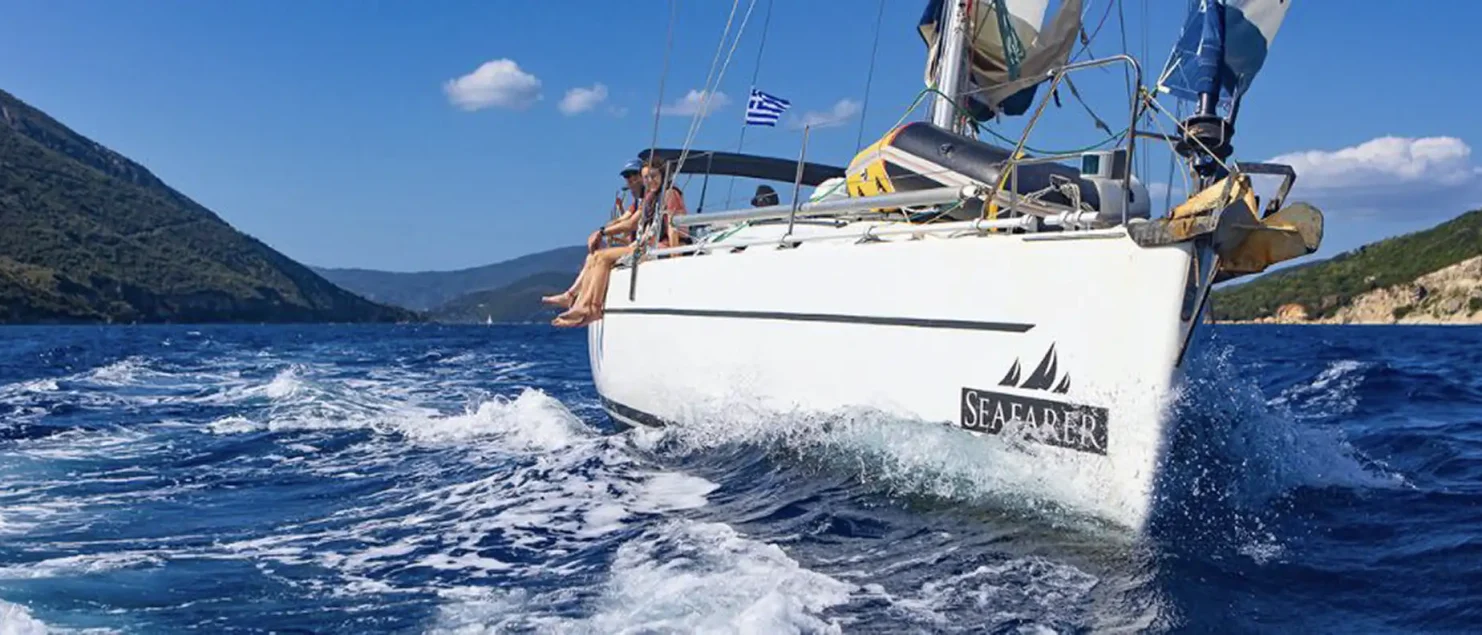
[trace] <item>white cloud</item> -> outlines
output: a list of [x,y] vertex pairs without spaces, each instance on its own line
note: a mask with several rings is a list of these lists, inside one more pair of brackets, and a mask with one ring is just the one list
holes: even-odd
[[596,83],[591,88],[581,87],[569,89],[557,107],[566,116],[571,116],[589,111],[607,99],[608,95],[608,90],[606,86],[600,83]]
[[847,98],[839,101],[828,111],[823,112],[817,111],[809,111],[793,121],[791,127],[798,129],[808,126],[815,128],[822,128],[842,125],[862,112],[861,103]]
[[667,116],[693,116],[705,108],[703,116],[707,116],[730,103],[730,99],[722,92],[716,91],[709,101],[708,108],[706,108],[706,92],[692,89],[683,97],[671,104],[663,105],[659,108],[659,114]]
[[626,116],[630,110],[626,107],[616,106],[609,106],[606,111],[614,117],[620,118]]
[[1292,165],[1297,170],[1299,182],[1309,187],[1326,189],[1386,185],[1425,184],[1444,186],[1454,186],[1473,180],[1481,173],[1470,161],[1471,148],[1462,140],[1452,137],[1407,138],[1387,136],[1335,151],[1311,150],[1280,155],[1270,161]]
[[474,111],[490,107],[499,107],[519,110],[527,108],[541,98],[540,91],[541,83],[538,78],[521,70],[515,61],[507,59],[499,59],[486,62],[471,73],[445,82],[444,91],[453,105],[467,111]]
[[1288,153],[1272,158],[1269,162],[1289,164],[1296,170],[1297,178],[1291,201],[1305,197],[1322,206],[1345,212],[1401,214],[1412,217],[1420,215],[1451,215],[1482,202],[1482,170],[1471,159],[1471,149],[1467,143],[1455,137],[1434,137],[1414,138],[1387,136],[1333,151],[1311,150]]

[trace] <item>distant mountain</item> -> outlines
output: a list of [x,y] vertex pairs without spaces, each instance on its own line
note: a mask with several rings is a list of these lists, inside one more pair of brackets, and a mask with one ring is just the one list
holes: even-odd
[[1261,321],[1363,323],[1421,322],[1482,322],[1482,210],[1476,210],[1423,231],[1385,239],[1327,259],[1275,271],[1238,286],[1216,289],[1211,296],[1211,314],[1216,321]]
[[161,181],[141,165],[77,133],[6,92],[0,90],[0,322],[232,322],[400,321],[419,318],[406,310],[375,304],[337,287],[304,266],[235,229],[213,213]]
[[549,271],[531,275],[499,288],[475,292],[458,297],[430,311],[428,315],[431,319],[441,322],[510,322],[547,321],[559,311],[556,307],[550,307],[539,302],[542,296],[558,293],[568,288],[574,279],[572,272]]
[[315,268],[318,273],[338,285],[373,300],[420,311],[430,310],[471,292],[495,289],[535,274],[546,272],[565,272],[570,279],[580,270],[586,255],[585,246],[571,246],[535,253],[489,265],[453,271],[394,272],[360,269]]

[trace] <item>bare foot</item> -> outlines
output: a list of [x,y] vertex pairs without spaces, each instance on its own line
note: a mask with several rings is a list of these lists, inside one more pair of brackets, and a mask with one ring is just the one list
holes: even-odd
[[568,308],[574,303],[575,296],[572,292],[568,291],[560,294],[542,297],[541,301],[546,304]]
[[551,325],[559,327],[576,327],[585,324],[589,312],[584,308],[573,308],[557,316],[552,320]]

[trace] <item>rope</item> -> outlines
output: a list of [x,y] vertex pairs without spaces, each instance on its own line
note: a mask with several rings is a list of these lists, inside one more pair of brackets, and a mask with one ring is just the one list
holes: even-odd
[[[999,181],[993,191],[993,195],[985,212],[986,218],[990,221],[996,220],[998,213],[998,193],[1003,191],[1005,186],[1014,170],[1009,169],[1001,170]],[[1010,163],[1017,161],[1023,156],[1023,150],[1021,150],[1010,159]]]
[[880,0],[877,15],[877,21],[875,27],[870,62],[864,94],[863,103],[861,110],[856,142],[855,155],[859,152],[862,147],[863,133],[869,101],[871,85],[877,56],[881,25],[883,18],[884,0]]

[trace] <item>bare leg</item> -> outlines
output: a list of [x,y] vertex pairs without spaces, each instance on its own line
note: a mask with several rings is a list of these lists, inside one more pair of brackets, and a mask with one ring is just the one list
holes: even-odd
[[541,302],[550,305],[559,306],[565,308],[571,307],[575,299],[580,286],[587,273],[585,267],[578,275],[570,287],[566,290],[558,294],[542,297]]
[[573,305],[584,280],[588,277],[588,273],[593,265],[595,254],[589,254],[586,258],[583,267],[576,278],[567,290],[559,294],[541,297],[541,301],[546,304],[569,308]]
[[610,274],[619,259],[632,251],[631,245],[601,250],[593,255],[590,271],[583,277],[582,284],[572,308],[556,317],[551,323],[557,326],[580,326],[600,318],[605,304],[606,288],[610,279]]

